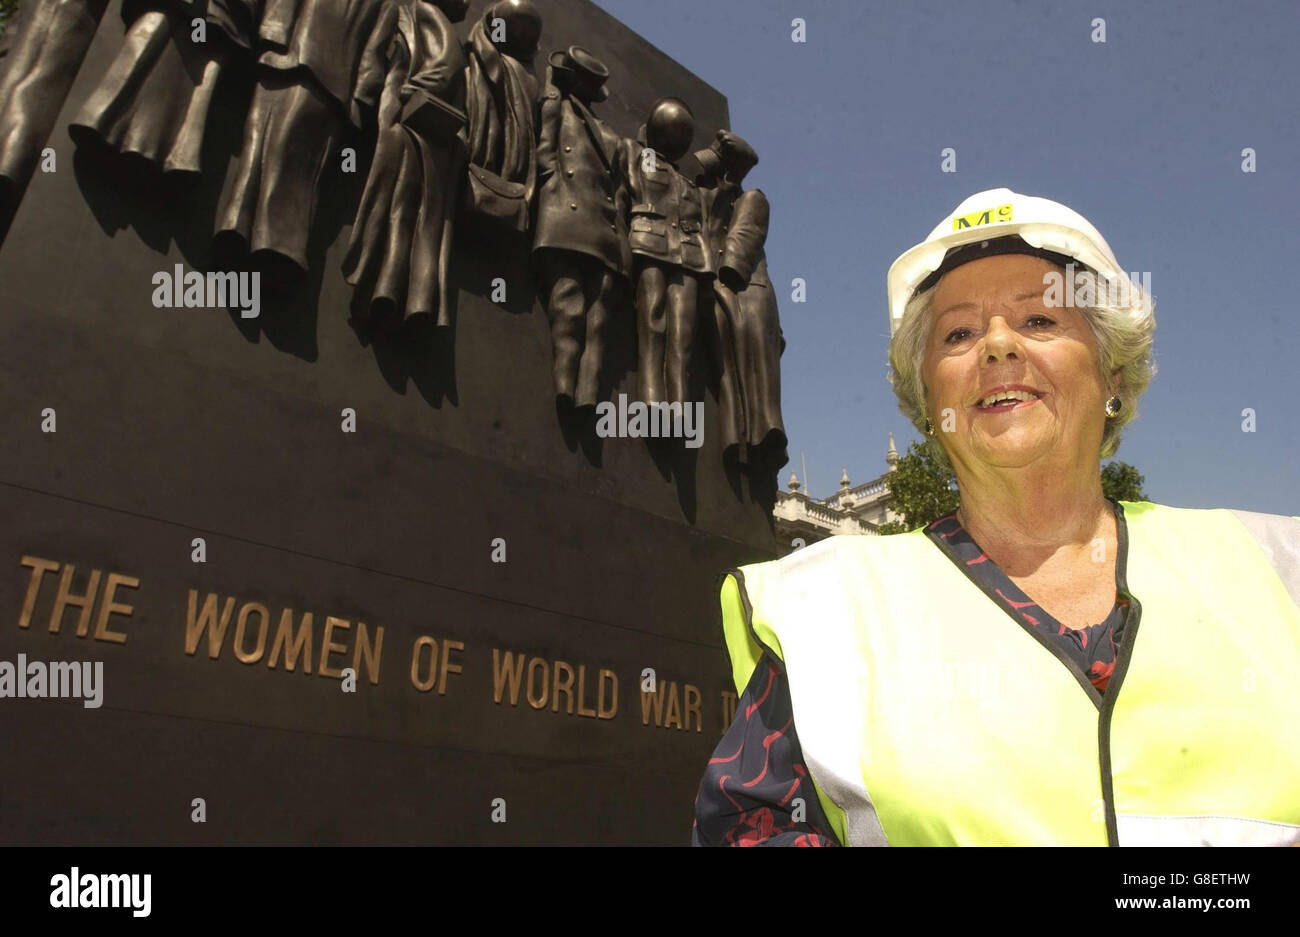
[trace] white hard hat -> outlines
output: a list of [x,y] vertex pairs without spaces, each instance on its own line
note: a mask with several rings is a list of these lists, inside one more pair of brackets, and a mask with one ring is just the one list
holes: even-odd
[[[891,338],[901,323],[905,307],[916,291],[939,273],[979,256],[1009,252],[1032,253],[1062,264],[1073,260],[1104,277],[1125,276],[1108,245],[1093,225],[1067,206],[1044,198],[1020,195],[1004,187],[976,193],[963,201],[919,244],[906,251],[891,265],[887,277]],[[952,251],[971,244],[967,251]]]

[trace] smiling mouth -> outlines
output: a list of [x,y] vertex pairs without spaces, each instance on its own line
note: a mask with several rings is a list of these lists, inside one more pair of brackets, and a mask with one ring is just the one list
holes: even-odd
[[1041,400],[1041,395],[1023,391],[1007,391],[998,393],[976,404],[975,409],[980,412],[993,413],[1006,412],[1033,405]]

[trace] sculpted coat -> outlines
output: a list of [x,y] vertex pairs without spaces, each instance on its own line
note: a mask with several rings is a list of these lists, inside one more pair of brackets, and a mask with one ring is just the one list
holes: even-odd
[[[536,51],[530,35],[519,49],[518,39],[509,28],[534,30],[540,35],[541,21],[529,3],[526,13],[520,13],[519,4],[501,1],[488,8],[471,29],[466,46],[468,65],[466,74],[467,94],[469,176],[465,193],[465,208],[469,217],[521,233],[531,229],[531,211],[536,189],[536,149],[534,113],[538,90],[536,80],[516,55],[528,56]],[[499,14],[509,18],[500,47],[493,43],[488,24]]]
[[606,97],[607,67],[584,49],[575,46],[554,54],[540,108],[538,148],[539,191],[533,250],[541,284],[540,295],[551,324],[554,384],[557,397],[570,399],[577,407],[595,406],[600,396],[599,382],[604,358],[606,327],[617,308],[633,265],[627,237],[627,206],[625,152],[618,138],[592,111],[590,106]]
[[226,180],[217,210],[216,235],[237,238],[250,252],[269,251],[287,260],[300,272],[307,268],[307,245],[319,195],[319,183],[349,130],[362,127],[364,115],[377,104],[387,70],[384,52],[396,26],[397,7],[389,0],[297,0],[297,3],[271,2],[263,13],[277,17],[257,29],[285,39],[284,52],[270,47],[260,54],[258,80],[245,122],[242,149]]
[[724,450],[735,449],[743,462],[762,462],[773,469],[785,464],[787,443],[780,410],[780,358],[785,346],[779,323],[775,294],[767,274],[764,246],[769,224],[769,205],[761,190],[743,190],[743,178],[758,161],[758,155],[746,141],[726,130],[719,130],[711,147],[695,154],[704,171],[697,180],[706,201],[707,232],[719,274],[712,288],[714,297],[710,346],[718,392],[720,429]]
[[735,365],[733,371],[737,384],[738,415],[743,417],[743,440],[747,461],[762,461],[774,470],[788,462],[787,441],[780,408],[780,360],[785,344],[779,321],[776,295],[768,276],[764,248],[769,225],[769,204],[761,190],[754,189],[743,192],[735,202],[720,263],[716,298],[730,328]]
[[632,255],[627,236],[627,151],[620,143],[620,138],[578,98],[561,92],[554,84],[548,84],[542,98],[537,153],[539,192],[533,249],[552,248],[579,252],[594,257],[614,273],[626,279],[631,275]]
[[719,428],[724,450],[735,449],[741,461],[762,463],[777,469],[788,461],[786,436],[780,410],[780,360],[785,344],[779,321],[775,292],[768,277],[764,248],[769,221],[769,204],[760,189],[745,191],[736,183],[712,178],[704,189],[708,205],[709,231],[719,273],[713,285],[713,311],[709,347],[718,388]]
[[259,62],[264,66],[282,71],[304,69],[322,90],[337,103],[354,126],[361,127],[364,118],[375,105],[387,71],[385,52],[394,30],[398,3],[390,0],[268,0],[266,14],[276,19],[265,24],[265,33],[285,36],[285,47],[282,52],[271,46],[260,53]]
[[[250,55],[261,0],[207,0],[194,6],[175,0],[127,0],[122,11],[130,26],[115,59],[70,126],[70,133],[79,145],[98,144],[117,152],[142,157],[166,173],[198,174],[210,106],[223,70],[235,54]],[[196,43],[192,21],[199,12],[206,22],[205,40]]]
[[9,219],[36,168],[40,156],[102,16],[107,0],[42,0],[38,3],[24,3],[8,26],[5,41],[9,52],[0,62],[0,241]]
[[463,108],[466,60],[445,7],[458,19],[464,16],[462,0],[445,0],[438,4],[420,0],[402,6],[388,51],[388,72],[379,107],[376,150],[352,231],[343,269],[349,284],[372,281],[371,308],[376,312],[386,305],[399,323],[404,316],[426,313],[434,315],[438,325],[449,325],[447,285],[454,213],[465,163],[464,131],[429,138],[402,121],[403,110],[413,95],[426,94],[457,108]]

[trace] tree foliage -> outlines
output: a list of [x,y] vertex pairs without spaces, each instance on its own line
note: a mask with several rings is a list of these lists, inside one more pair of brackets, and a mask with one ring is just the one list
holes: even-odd
[[1102,488],[1105,495],[1116,500],[1133,501],[1150,501],[1143,489],[1144,478],[1135,467],[1121,461],[1112,461],[1103,466],[1101,473]]
[[0,0],[0,36],[2,36],[9,25],[18,7],[18,0]]
[[[913,441],[898,462],[896,470],[887,474],[886,483],[893,498],[891,508],[894,513],[902,515],[905,520],[888,522],[879,526],[879,533],[888,535],[912,531],[952,512],[960,505],[960,499],[953,473],[934,459],[923,445]],[[1144,478],[1135,467],[1121,461],[1107,462],[1101,471],[1101,484],[1104,495],[1117,500],[1136,501],[1150,500],[1142,489]]]
[[926,447],[913,440],[905,454],[899,458],[895,470],[887,473],[886,482],[893,499],[891,509],[905,518],[903,522],[892,521],[881,525],[879,529],[882,534],[903,533],[925,525],[955,510],[960,502],[953,473],[934,459]]

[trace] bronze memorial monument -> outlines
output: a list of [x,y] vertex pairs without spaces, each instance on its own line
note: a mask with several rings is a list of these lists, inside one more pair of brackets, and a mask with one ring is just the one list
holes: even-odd
[[7,750],[0,842],[12,844],[689,844],[695,786],[734,709],[715,596],[721,571],[778,555],[770,514],[787,443],[779,405],[782,334],[764,250],[771,207],[749,183],[759,155],[731,130],[725,97],[586,0],[24,0],[0,44],[0,511],[0,656],[24,687],[0,700],[0,732]]

